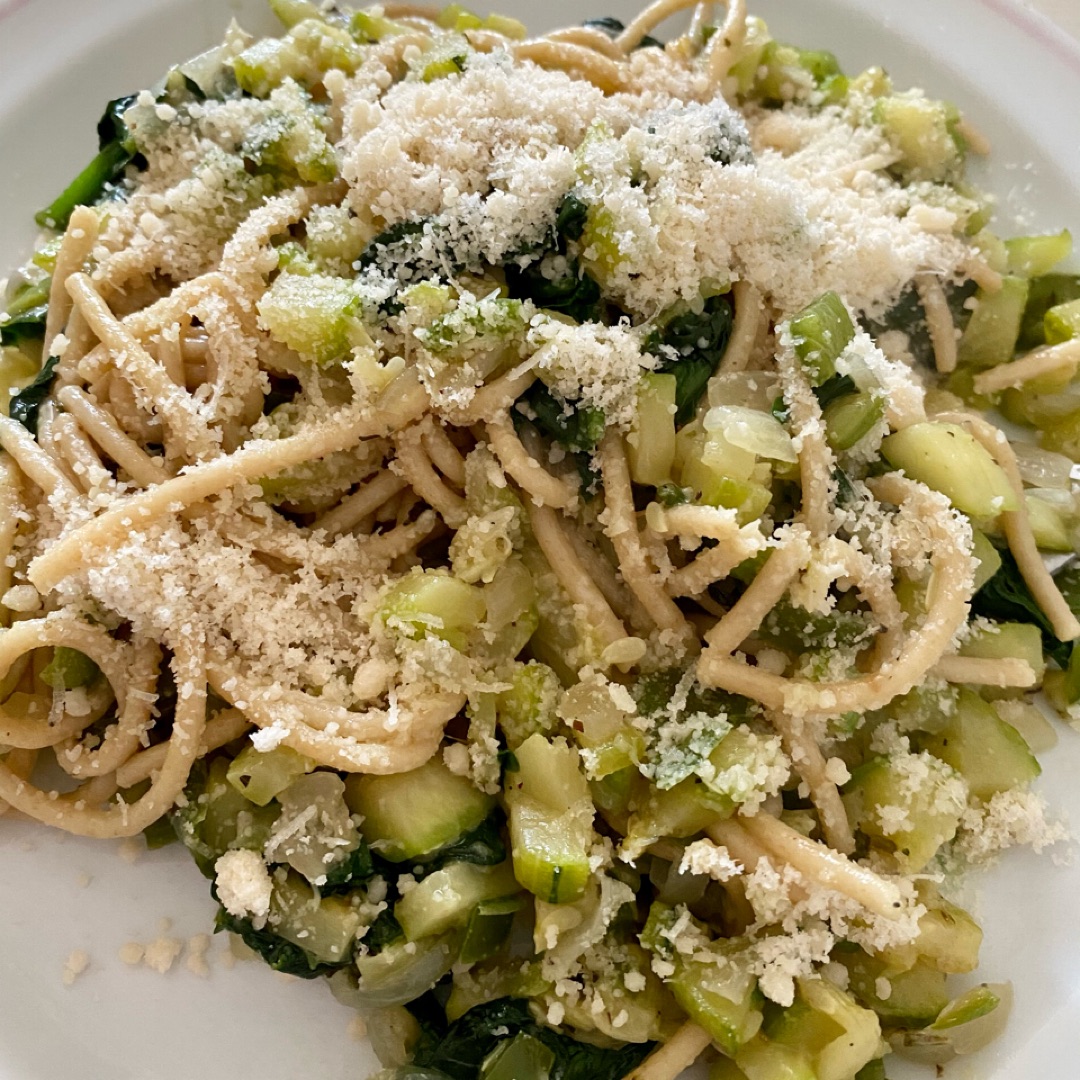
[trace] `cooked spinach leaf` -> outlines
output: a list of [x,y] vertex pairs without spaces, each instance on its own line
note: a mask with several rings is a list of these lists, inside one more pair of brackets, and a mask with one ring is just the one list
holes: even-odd
[[1038,626],[1042,633],[1045,651],[1063,668],[1068,666],[1072,643],[1059,641],[1049,621],[1039,606],[1019,571],[1015,560],[1008,550],[1000,550],[1001,566],[973,597],[971,608],[972,614],[999,621],[1009,621],[1030,623]]
[[11,398],[9,409],[9,416],[20,423],[32,434],[36,436],[40,408],[48,395],[55,377],[55,370],[59,362],[59,357],[49,357],[32,383]]
[[274,970],[308,979],[330,974],[350,964],[351,959],[339,964],[330,964],[319,961],[306,951],[276,935],[268,929],[257,930],[250,920],[236,917],[220,906],[215,919],[214,932],[228,931],[236,934]]
[[483,1062],[499,1044],[521,1032],[531,1035],[551,1050],[555,1057],[549,1080],[621,1080],[652,1050],[653,1043],[630,1044],[614,1049],[582,1043],[550,1028],[537,1024],[531,1015],[527,1000],[503,998],[472,1008],[451,1025],[441,1037],[430,1026],[426,1027],[414,1052],[413,1064],[418,1067],[439,1069],[453,1080],[476,1080]]
[[732,331],[733,317],[731,301],[727,293],[707,298],[699,312],[681,303],[661,317],[658,325],[645,339],[643,350],[661,358],[660,372],[674,374],[676,378],[676,423],[680,427],[692,419],[710,378],[718,368]]

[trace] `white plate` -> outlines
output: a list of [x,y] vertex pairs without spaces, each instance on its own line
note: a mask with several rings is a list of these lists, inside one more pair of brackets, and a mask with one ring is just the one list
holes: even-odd
[[[191,1080],[360,1079],[376,1068],[370,1050],[347,1033],[350,1016],[320,984],[309,986],[250,963],[225,971],[215,941],[210,978],[203,980],[179,966],[166,976],[125,968],[116,956],[121,944],[158,937],[162,917],[174,920],[169,936],[186,937],[209,929],[214,909],[204,881],[183,851],[173,848],[126,863],[117,844],[87,842],[0,820],[0,1080]],[[996,144],[993,165],[977,177],[1002,199],[999,229],[1048,230],[1080,222],[1080,51],[1048,23],[1002,0],[776,0],[750,1],[780,38],[835,51],[847,71],[882,63],[901,85],[914,84],[956,101]],[[32,213],[57,193],[94,150],[94,125],[105,100],[152,83],[165,67],[217,41],[228,17],[236,12],[252,30],[270,26],[257,0],[0,0],[0,269],[15,264],[33,240]],[[1080,891],[1080,865],[1056,868],[1049,858],[1016,852],[986,879],[979,910],[986,932],[982,978],[1014,980],[1018,1002],[1008,1035],[982,1056],[947,1071],[952,1080],[1069,1080],[1076,1075],[1076,1032],[1080,1024],[1080,941],[1075,900]],[[1056,809],[1080,821],[1080,739],[1063,729],[1060,747],[1046,756],[1043,789]],[[579,20],[586,5],[570,0],[531,5],[521,0],[498,0],[498,9],[552,25]],[[75,948],[88,951],[91,967],[69,988],[60,981],[66,958]],[[597,3],[596,13],[630,14],[637,6],[624,0]],[[890,1076],[930,1075],[890,1064]]]

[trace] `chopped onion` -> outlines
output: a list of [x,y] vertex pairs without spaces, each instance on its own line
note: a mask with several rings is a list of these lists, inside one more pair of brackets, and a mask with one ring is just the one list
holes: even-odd
[[707,412],[704,419],[705,431],[719,431],[729,443],[763,458],[794,464],[798,459],[791,437],[777,419],[770,414],[753,409],[739,406],[717,406]]
[[1013,448],[1015,452],[1020,473],[1024,483],[1032,487],[1052,489],[1069,489],[1071,485],[1071,471],[1074,463],[1064,455],[1049,451],[1034,445],[1025,443],[1014,443]]

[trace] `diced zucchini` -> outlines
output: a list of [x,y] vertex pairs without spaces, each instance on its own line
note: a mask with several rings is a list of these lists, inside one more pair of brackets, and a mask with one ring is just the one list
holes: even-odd
[[533,1036],[520,1032],[514,1038],[500,1042],[495,1049],[483,1062],[479,1074],[480,1080],[548,1080],[555,1058],[554,1052]]
[[352,12],[349,25],[350,31],[357,40],[363,43],[370,43],[380,41],[387,37],[408,32],[409,27],[372,11],[358,10]]
[[875,758],[855,770],[844,797],[849,814],[859,830],[872,839],[894,847],[896,857],[907,872],[915,873],[923,869],[941,846],[953,838],[966,805],[966,789],[951,766],[927,754]]
[[1025,787],[1040,774],[1041,768],[1018,732],[999,717],[993,707],[971,690],[961,688],[956,710],[948,717],[940,732],[927,738],[924,744],[928,751],[957,770],[965,779],[973,796],[985,800],[1001,792]]
[[307,19],[322,20],[322,14],[318,6],[310,0],[269,0],[269,5],[273,13],[287,30]]
[[352,346],[355,335],[362,330],[358,317],[360,303],[351,281],[322,274],[295,274],[285,273],[278,276],[257,304],[261,324],[273,338],[318,364],[328,364],[346,354]]
[[264,98],[290,77],[308,88],[318,85],[326,71],[336,68],[352,75],[362,62],[363,52],[344,29],[328,24],[322,17],[303,20],[293,26],[284,38],[266,38],[258,40],[232,61],[239,88],[256,97]]
[[469,916],[458,960],[462,964],[470,964],[487,959],[499,950],[510,934],[515,914],[523,905],[524,901],[521,893],[499,899],[481,901]]
[[1025,501],[1030,525],[1037,547],[1045,552],[1072,553],[1073,546],[1066,520],[1058,506],[1033,492],[1025,492]]
[[947,974],[960,974],[972,971],[977,967],[983,935],[981,928],[966,911],[941,897],[928,882],[919,882],[919,898],[928,910],[920,917],[918,935],[913,942],[880,951],[878,955],[889,969],[898,971],[910,969],[919,961]]
[[549,740],[537,733],[520,745],[515,753],[519,770],[506,773],[505,796],[509,812],[512,853],[515,876],[522,886],[547,903],[571,903],[582,896],[589,877],[589,852],[594,839],[592,824],[594,810],[588,785],[580,767],[578,751],[561,738]]
[[[861,950],[836,952],[836,958],[847,967],[850,977],[850,988],[855,997],[884,1019],[904,1025],[919,1026],[932,1022],[949,1001],[945,974],[920,961],[903,973],[891,971],[880,958],[870,956]],[[885,979],[889,983],[887,990],[878,979]],[[884,996],[878,990],[886,990]]]
[[275,873],[267,925],[279,936],[303,949],[322,963],[341,963],[349,954],[362,921],[362,916],[346,896],[321,897],[294,871],[284,875]]
[[831,448],[837,452],[843,452],[853,447],[880,423],[884,415],[885,404],[883,395],[863,391],[839,398],[831,403],[823,410],[827,440]]
[[830,982],[821,978],[800,978],[797,983],[798,994],[792,1006],[775,1012],[765,1021],[764,1034],[772,1045],[784,1045],[801,1051],[809,1057],[817,1080],[849,1080],[866,1064],[880,1054],[881,1036],[879,1023],[876,1014],[857,1004],[853,998]]
[[772,104],[780,104],[805,97],[816,88],[826,93],[826,101],[840,100],[848,84],[842,75],[837,59],[832,53],[822,50],[807,50],[770,40],[764,45],[757,67],[753,93],[763,101]]
[[1048,345],[1058,344],[1076,337],[1080,332],[1080,300],[1075,300],[1050,308],[1046,313],[1043,320],[1045,339]]
[[389,628],[397,631],[414,640],[430,635],[440,638],[459,650],[465,647],[470,633],[484,620],[487,610],[483,591],[457,579],[442,569],[418,569],[393,585],[382,598],[377,617]]
[[976,518],[993,519],[1002,512],[1019,509],[1019,500],[1005,473],[988,452],[972,435],[959,425],[935,422],[924,422],[911,425],[887,437],[882,444],[882,454],[891,465],[947,496],[959,510]]
[[490,868],[462,862],[454,862],[428,875],[399,899],[393,912],[409,940],[440,934],[453,927],[465,924],[473,911],[481,901],[511,897],[520,890],[508,862]]
[[203,872],[210,876],[214,863],[225,851],[236,848],[252,849],[262,852],[281,808],[273,803],[265,807],[257,807],[237,791],[227,780],[229,758],[217,755],[211,762],[201,790],[190,782],[185,792],[187,804],[173,812],[173,825],[180,839],[192,853]]
[[429,855],[479,826],[494,808],[494,798],[478,790],[467,778],[453,774],[438,756],[418,768],[404,773],[383,776],[353,775],[346,779],[346,800],[350,809],[363,816],[362,831],[365,839],[384,857],[396,863]]
[[771,1043],[759,1036],[741,1048],[735,1059],[735,1063],[747,1080],[818,1080],[807,1055],[801,1049],[784,1045]]
[[1000,554],[983,532],[977,529],[973,529],[973,556],[977,564],[975,572],[974,587],[977,592],[1000,569],[1002,562]]
[[[654,901],[640,937],[642,946],[674,964],[675,971],[665,982],[679,1005],[688,1016],[708,1032],[718,1047],[730,1056],[756,1035],[761,1026],[763,997],[757,987],[757,980],[740,965],[682,953],[673,945],[673,927],[687,916],[685,910]],[[691,917],[689,929],[701,936],[702,946],[693,952],[699,953],[707,946],[722,956],[736,956],[741,947],[737,942],[707,942],[704,925]]]
[[943,102],[928,99],[919,92],[914,91],[881,98],[873,106],[872,119],[879,124],[900,155],[900,160],[892,169],[905,180],[940,182],[957,177],[963,162],[961,145],[955,133],[955,127],[959,117],[955,108]]
[[1055,234],[1017,237],[1005,241],[1008,261],[1007,270],[1009,274],[1028,278],[1041,277],[1051,273],[1058,264],[1068,258],[1072,252],[1072,237],[1067,229]]
[[655,841],[663,837],[680,838],[688,837],[702,830],[712,823],[729,817],[734,813],[736,804],[730,797],[714,793],[697,777],[689,777],[666,791],[650,786],[646,797],[636,799],[634,809],[628,819],[622,851],[626,858],[634,859]]
[[755,977],[729,968],[725,969],[707,961],[684,960],[677,963],[677,973],[669,979],[667,984],[678,1004],[691,1019],[705,1029],[724,1052],[732,1055],[758,1031],[762,1016],[760,1009],[762,1000]]
[[854,337],[854,325],[840,297],[834,292],[827,292],[790,319],[790,332],[796,352],[813,387],[821,385],[836,373],[835,362]]
[[958,363],[976,368],[989,368],[1009,361],[1013,358],[1029,293],[1029,281],[1024,277],[1004,276],[1000,290],[989,294],[980,288],[976,295],[977,304],[958,345]]
[[639,484],[657,486],[669,480],[675,456],[676,440],[675,421],[677,380],[674,374],[646,373],[640,378],[637,395],[637,405],[632,426],[627,441],[627,453],[632,480]]
[[1038,627],[1030,623],[998,623],[991,626],[978,625],[974,627],[959,651],[961,656],[991,659],[1019,659],[1025,661],[1032,668],[1037,680],[1041,682],[1046,664],[1042,646],[1042,637]]
[[265,753],[250,744],[230,763],[227,773],[228,782],[242,795],[257,806],[265,806],[291,784],[294,780],[315,768],[315,763],[288,747],[282,745]]
[[890,1040],[895,1050],[903,1056],[924,1064],[942,1066],[957,1056],[975,1053],[1002,1034],[1013,1002],[1011,984],[1000,984],[982,984],[966,992],[945,1007],[934,1022],[922,1030],[895,1033]]

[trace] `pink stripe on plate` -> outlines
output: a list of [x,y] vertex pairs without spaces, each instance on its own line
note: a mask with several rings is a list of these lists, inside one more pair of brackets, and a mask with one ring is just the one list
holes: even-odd
[[979,0],[984,6],[999,15],[1018,29],[1042,45],[1074,71],[1080,72],[1080,44],[1066,32],[1056,25],[1049,16],[1022,6],[1014,0]]

